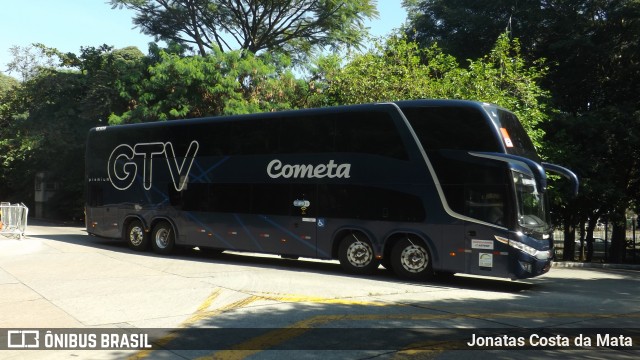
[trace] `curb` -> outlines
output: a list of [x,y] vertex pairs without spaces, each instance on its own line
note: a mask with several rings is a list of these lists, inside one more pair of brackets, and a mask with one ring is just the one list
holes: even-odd
[[592,263],[576,262],[564,261],[562,262],[552,262],[552,267],[561,268],[587,268],[610,269],[637,270],[640,270],[640,264],[620,264],[598,263]]

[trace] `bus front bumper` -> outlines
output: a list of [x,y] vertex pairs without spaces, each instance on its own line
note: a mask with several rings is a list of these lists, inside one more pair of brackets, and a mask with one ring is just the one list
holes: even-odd
[[[551,262],[552,258],[550,256],[546,256],[546,258],[540,260],[540,257],[545,257],[543,254],[538,254],[538,256],[532,256],[523,252],[519,252],[514,269],[515,271],[514,278],[521,279],[535,277],[546,273],[550,270],[551,266]],[[546,252],[549,254],[551,252]]]

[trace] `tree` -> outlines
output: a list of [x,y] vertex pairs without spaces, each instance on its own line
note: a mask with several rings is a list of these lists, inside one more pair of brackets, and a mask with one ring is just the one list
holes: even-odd
[[6,93],[14,88],[19,84],[17,80],[12,77],[5,75],[0,73],[0,96],[4,95]]
[[[19,82],[12,77],[0,73],[0,127],[4,129],[8,124],[2,120],[4,120],[2,113],[9,110],[9,105],[11,93],[17,88],[19,87]],[[0,138],[2,138],[2,132],[0,129]]]
[[[640,39],[636,34],[640,33],[640,1],[582,1],[581,11],[573,13],[580,20],[574,22],[574,28],[581,33],[572,41],[565,39],[568,45],[557,49],[558,66],[553,71],[549,83],[557,92],[555,100],[568,119],[554,126],[554,130],[567,129],[577,135],[559,139],[556,132],[549,132],[548,150],[557,153],[561,147],[578,149],[568,161],[578,169],[584,185],[577,212],[592,221],[587,228],[587,242],[591,240],[593,227],[598,216],[606,215],[613,227],[611,253],[612,260],[619,262],[624,258],[626,231],[626,212],[640,196],[639,149],[640,145],[638,121],[640,113]],[[556,44],[563,44],[558,33]],[[564,56],[566,60],[560,60],[559,56]]]
[[400,37],[392,37],[384,44],[379,44],[372,50],[364,54],[355,55],[340,71],[328,71],[328,95],[333,98],[335,103],[361,103],[421,98],[441,98],[472,99],[494,103],[510,109],[518,115],[535,144],[539,146],[543,133],[538,126],[550,117],[544,101],[548,94],[537,85],[547,70],[543,67],[526,65],[520,56],[519,43],[503,34],[497,38],[494,47],[489,54],[470,62],[468,69],[461,67],[453,57],[444,53],[438,46],[434,45],[427,49],[420,48],[417,43],[408,41]]
[[525,60],[545,58],[549,67],[548,73],[540,84],[551,91],[552,106],[559,110],[553,120],[549,122],[542,152],[554,162],[564,163],[576,169],[584,184],[582,196],[572,203],[575,209],[556,208],[556,213],[580,213],[583,221],[593,224],[602,213],[608,211],[614,228],[612,243],[614,259],[621,260],[624,250],[624,229],[626,209],[640,196],[637,187],[640,175],[637,170],[637,156],[629,157],[638,146],[636,137],[628,134],[635,126],[640,109],[640,25],[640,2],[636,0],[578,0],[556,1],[525,0],[516,2],[503,0],[494,1],[460,0],[406,0],[405,5],[409,8],[410,22],[406,32],[413,38],[428,45],[433,39],[459,59],[481,51],[490,45],[482,35],[509,29],[511,35],[519,37],[523,45]]
[[[119,84],[139,74],[145,68],[139,64],[143,56],[138,49],[127,48],[113,51],[109,46],[82,48],[79,56],[71,53],[63,54],[57,50],[40,45],[33,45],[45,59],[37,59],[36,63],[59,63],[58,67],[37,66],[26,80],[0,96],[0,124],[2,124],[0,142],[0,185],[0,196],[4,200],[24,202],[29,205],[34,200],[34,189],[32,180],[37,172],[46,171],[59,186],[49,204],[55,211],[55,215],[65,218],[82,217],[84,168],[81,161],[87,132],[90,128],[101,124],[113,111],[124,111],[127,107],[126,98],[121,97]],[[62,65],[72,67],[74,71],[62,70]]]
[[198,53],[203,56],[216,47],[222,51],[241,50],[256,54],[265,50],[283,52],[290,56],[298,54],[309,54],[314,48],[329,46],[336,48],[343,45],[356,46],[365,38],[364,20],[378,16],[374,1],[368,0],[351,0],[345,1],[323,0],[279,0],[275,1],[243,0],[110,0],[113,7],[125,7],[137,11],[134,22],[144,33],[160,39],[196,47]]
[[[600,109],[576,117],[568,115],[549,124],[545,142],[552,144],[556,143],[562,146],[547,146],[547,154],[573,169],[581,179],[581,191],[572,208],[563,213],[568,219],[564,223],[566,227],[579,222],[587,224],[586,233],[586,240],[588,244],[592,242],[594,229],[599,218],[608,218],[613,230],[610,256],[616,261],[621,261],[624,255],[625,241],[626,211],[640,196],[640,113],[636,108],[618,105]],[[574,241],[565,239],[565,248]],[[591,259],[592,254],[588,251],[587,260]]]
[[492,35],[508,30],[511,36],[519,39],[523,45],[525,60],[546,59],[551,68],[542,85],[553,90],[554,103],[560,110],[572,113],[589,111],[613,103],[610,97],[613,93],[626,94],[628,89],[618,89],[617,83],[637,83],[638,71],[634,76],[633,71],[638,69],[638,42],[637,31],[640,14],[640,3],[636,0],[578,0],[556,1],[525,0],[516,2],[505,0],[404,0],[410,20],[406,30],[410,37],[426,47],[435,41],[447,52],[461,61],[486,52],[493,44]]
[[3,166],[2,175],[6,199],[31,204],[34,198],[32,179],[38,171],[49,171],[61,186],[58,190],[56,208],[60,209],[59,215],[66,217],[79,216],[82,212],[82,180],[83,167],[77,163],[82,157],[86,132],[92,124],[83,123],[78,118],[78,104],[84,89],[84,79],[78,74],[42,70],[40,74],[33,76],[13,92],[6,110],[0,115],[8,126],[4,128],[3,138],[0,142],[0,160]]
[[38,75],[41,68],[45,68],[52,67],[54,63],[50,57],[46,55],[44,50],[40,44],[34,44],[22,47],[18,46],[12,46],[10,49],[12,60],[7,65],[7,69],[9,73],[18,73],[22,81],[26,81],[32,77]]
[[495,40],[501,33],[508,32],[514,37],[519,38],[524,41],[524,48],[529,48],[530,44],[524,39],[528,39],[530,24],[540,19],[540,0],[525,0],[515,2],[511,0],[403,0],[403,5],[407,10],[409,20],[405,30],[410,39],[415,40],[425,48],[434,43],[438,43],[444,51],[461,61],[478,58],[488,53],[491,49]]
[[249,113],[289,109],[299,107],[296,103],[300,93],[305,91],[305,85],[303,81],[296,80],[288,68],[287,58],[270,56],[256,57],[246,52],[243,58],[239,51],[226,52],[216,51],[210,55],[185,57],[160,50],[157,61],[148,67],[148,76],[138,82],[134,92],[125,94],[132,104],[127,111],[121,113],[113,112],[109,118],[109,124],[116,124],[234,114]]

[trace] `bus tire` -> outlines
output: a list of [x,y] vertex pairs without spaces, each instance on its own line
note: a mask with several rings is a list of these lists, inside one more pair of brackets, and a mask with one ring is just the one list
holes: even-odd
[[395,274],[403,278],[418,280],[426,280],[431,279],[434,275],[431,258],[429,251],[421,240],[405,238],[398,241],[393,247],[391,253],[391,265]]
[[132,220],[128,225],[126,230],[125,239],[129,247],[130,248],[136,251],[143,251],[147,249],[149,244],[149,240],[144,228],[140,220]]
[[172,226],[166,221],[161,221],[155,225],[152,232],[151,241],[154,252],[158,254],[166,255],[171,253],[175,245],[175,233]]
[[369,274],[378,268],[379,263],[375,257],[372,247],[366,238],[360,239],[354,234],[352,233],[343,238],[339,246],[338,257],[341,265],[346,272],[356,274]]

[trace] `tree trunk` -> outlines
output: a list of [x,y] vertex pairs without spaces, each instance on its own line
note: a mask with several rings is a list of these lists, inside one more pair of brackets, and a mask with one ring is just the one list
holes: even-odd
[[624,259],[625,246],[626,238],[626,218],[625,213],[626,209],[619,209],[611,216],[612,233],[610,253],[610,262],[615,263],[621,263]]
[[593,233],[597,224],[598,217],[594,216],[588,220],[586,232],[586,246],[587,244],[586,251],[586,262],[591,262],[593,258],[593,246],[594,240]]
[[576,229],[574,224],[570,216],[564,218],[564,244],[563,255],[562,260],[567,261],[572,261],[574,256],[575,249],[574,244],[575,246],[575,241]]

